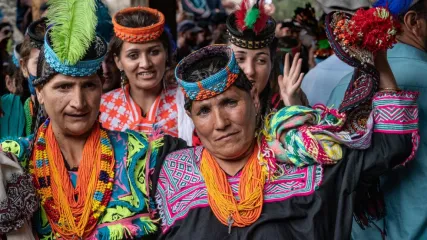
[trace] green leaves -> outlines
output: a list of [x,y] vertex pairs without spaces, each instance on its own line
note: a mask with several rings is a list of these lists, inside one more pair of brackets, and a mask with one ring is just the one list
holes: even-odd
[[47,16],[49,25],[53,25],[50,33],[50,37],[53,49],[61,62],[67,64],[74,65],[83,58],[95,37],[95,31],[97,23],[96,8],[96,4],[94,0],[49,0],[48,3],[49,7]]

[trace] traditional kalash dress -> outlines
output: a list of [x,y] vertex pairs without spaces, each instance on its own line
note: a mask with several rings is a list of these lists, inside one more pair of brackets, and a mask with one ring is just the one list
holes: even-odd
[[[130,84],[126,84],[121,88],[117,89],[103,95],[100,109],[101,113],[100,117],[100,121],[104,127],[111,130],[122,131],[129,129],[150,135],[157,130],[174,137],[179,137],[187,141],[190,146],[192,142],[192,132],[194,128],[191,120],[184,111],[184,95],[177,85],[173,86],[168,86],[169,84],[164,84],[164,88],[154,102],[144,117],[140,106],[133,100],[129,90]],[[125,9],[119,12],[125,14],[140,11],[149,13],[158,16],[158,23],[154,26],[135,28],[130,28],[120,25],[113,18],[114,29],[116,36],[126,42],[137,43],[141,44],[158,39],[163,32],[164,26],[164,15],[160,12],[154,9],[143,7],[134,7]],[[153,30],[159,31],[155,34],[149,32]]]
[[[126,132],[117,132],[104,129],[98,121],[95,122],[83,149],[82,158],[78,169],[70,169],[63,157],[52,129],[51,119],[47,119],[39,128],[35,134],[25,138],[5,138],[1,140],[0,164],[0,193],[7,192],[0,195],[0,234],[15,235],[22,229],[26,219],[32,216],[34,236],[38,239],[144,239],[154,236],[158,228],[155,220],[150,219],[150,200],[148,196],[150,186],[148,177],[153,170],[157,156],[161,156],[160,147],[172,150],[181,145],[186,146],[183,141],[173,140],[169,137],[154,139],[149,143],[145,134],[131,131]],[[52,1],[48,10],[48,19],[53,24],[47,31],[39,65],[38,78],[33,82],[34,86],[40,86],[51,80],[56,73],[72,77],[84,77],[96,74],[107,52],[107,45],[104,39],[95,34],[96,19],[94,11],[96,7],[95,2],[87,1],[79,1],[67,7],[60,1]],[[40,200],[38,211],[33,215],[34,210],[35,192]],[[69,46],[70,35],[59,35],[72,29],[80,31],[71,31],[74,40]],[[7,156],[6,152],[14,155],[19,160],[14,162],[12,158]],[[23,175],[22,181],[16,181],[21,178],[19,174]],[[76,16],[86,16],[81,20]],[[67,19],[77,19],[71,23]],[[23,186],[10,185],[18,183]],[[29,172],[28,176],[22,169]]]
[[[365,100],[372,100],[372,110],[366,119],[353,117],[356,123],[366,122],[358,131],[350,132],[346,113],[320,106],[313,108],[298,106],[285,107],[267,118],[255,141],[254,151],[244,168],[234,176],[229,176],[221,169],[207,149],[202,146],[185,149],[168,154],[159,171],[158,181],[154,183],[156,200],[162,223],[162,239],[317,239],[350,239],[355,191],[359,188],[366,188],[379,176],[399,165],[403,165],[413,157],[418,145],[418,112],[416,104],[417,93],[401,91],[376,92]],[[210,46],[188,56],[177,67],[175,75],[191,100],[200,100],[208,98],[219,91],[224,92],[232,83],[233,76],[239,72],[233,54],[214,46]],[[199,62],[216,55],[221,55],[221,51],[228,54],[230,61],[224,69],[206,79],[199,82],[186,82],[183,78],[195,62]],[[378,73],[372,72],[364,75],[360,80],[368,82],[378,82]],[[357,64],[361,69],[363,64]]]

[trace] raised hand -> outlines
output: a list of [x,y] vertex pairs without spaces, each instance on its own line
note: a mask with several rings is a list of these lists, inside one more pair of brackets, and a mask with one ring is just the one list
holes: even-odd
[[283,75],[279,75],[278,79],[278,83],[280,88],[280,94],[281,98],[286,106],[298,105],[302,105],[301,96],[301,92],[302,92],[300,88],[304,75],[305,74],[301,73],[302,59],[299,58],[300,54],[298,53],[294,56],[293,61],[290,67],[290,56],[288,52],[285,57],[284,64],[284,68]]

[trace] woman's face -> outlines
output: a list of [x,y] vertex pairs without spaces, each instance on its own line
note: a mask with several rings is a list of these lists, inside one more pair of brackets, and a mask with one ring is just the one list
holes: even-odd
[[129,81],[131,88],[135,89],[150,90],[158,87],[161,82],[165,72],[167,57],[167,52],[160,40],[146,43],[134,43],[124,42],[119,56],[115,56],[115,61],[119,69],[124,71]]
[[256,117],[259,106],[258,95],[254,89],[250,94],[234,86],[232,86],[223,93],[207,100],[199,101],[193,101],[189,115],[194,122],[196,131],[204,147],[218,159],[233,161],[246,154],[251,146],[255,136],[256,124]]
[[241,48],[231,43],[231,48],[233,49],[238,64],[252,84],[256,87],[260,94],[265,88],[268,82],[272,68],[272,64],[270,56],[270,50],[267,46],[261,49],[252,50]]
[[42,87],[37,89],[37,96],[40,103],[43,104],[48,115],[55,130],[65,135],[74,136],[80,136],[89,132],[98,117],[102,90],[102,86],[100,78],[96,74],[86,77],[71,77],[60,74],[56,74],[53,78]]
[[21,60],[21,67],[22,65],[26,67],[23,67],[22,69],[24,77],[28,78],[30,74],[34,76],[38,75],[37,74],[37,64],[40,51],[40,50],[36,48],[32,48],[30,53],[29,58],[26,64],[24,63],[22,59]]

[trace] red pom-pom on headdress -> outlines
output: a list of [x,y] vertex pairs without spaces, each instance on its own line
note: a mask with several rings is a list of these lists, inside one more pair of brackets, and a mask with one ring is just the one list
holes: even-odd
[[334,35],[340,40],[342,44],[349,46],[356,46],[360,48],[365,49],[374,54],[379,51],[383,51],[389,49],[397,42],[396,37],[400,30],[400,24],[385,7],[376,7],[368,10],[360,9],[354,14],[350,20],[346,19],[342,19],[338,21],[334,30]]

